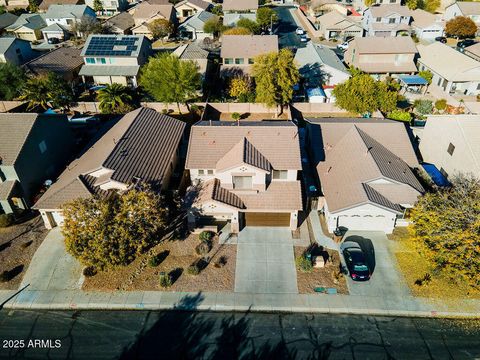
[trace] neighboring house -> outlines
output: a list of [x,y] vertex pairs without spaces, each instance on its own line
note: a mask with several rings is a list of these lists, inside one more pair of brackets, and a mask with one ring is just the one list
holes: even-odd
[[445,11],[444,18],[447,21],[459,16],[469,17],[471,19],[476,23],[477,27],[480,26],[480,2],[474,1],[458,1],[446,7]]
[[419,147],[423,159],[426,163],[430,163],[435,165],[445,177],[450,177],[458,173],[471,173],[480,179],[480,115],[435,115],[428,117],[425,127],[421,135]]
[[29,1],[27,0],[0,0],[0,6],[4,6],[8,8],[9,9],[18,9],[16,8],[26,9],[29,5]]
[[421,9],[417,9],[412,12],[413,21],[411,25],[413,31],[416,35],[419,40],[423,40],[428,41],[434,40],[436,37],[443,36],[445,25],[445,21],[439,17],[439,16],[423,10]]
[[42,12],[46,12],[49,8],[52,5],[56,5],[54,4],[61,5],[79,5],[85,1],[81,0],[44,0],[40,3],[39,7],[39,11]]
[[332,119],[323,119],[307,119],[307,139],[317,171],[323,196],[318,199],[318,209],[325,214],[328,229],[331,233],[340,226],[351,230],[382,231],[390,234],[396,225],[405,225],[404,213],[412,207],[424,190],[411,169],[420,167],[406,130],[405,124],[389,120],[377,119],[340,118]]
[[343,15],[338,12],[334,10],[327,13],[317,18],[316,22],[318,30],[323,33],[323,37],[327,40],[338,39],[342,40],[348,37],[362,37],[364,32],[362,25],[351,17]]
[[[129,5],[129,1],[125,0],[100,0],[103,10],[99,12],[98,11],[98,15],[107,16],[112,16],[127,9]],[[94,0],[85,0],[85,5],[89,6],[90,8],[94,9]]]
[[85,84],[107,84],[118,83],[132,87],[138,87],[137,77],[141,65],[145,64],[151,53],[151,42],[143,36],[129,35],[90,35],[87,40],[84,46],[81,54],[85,63],[79,73],[83,78]]
[[244,0],[240,1],[236,0],[224,0],[222,8],[224,13],[223,20],[223,24],[226,26],[235,26],[238,21],[242,18],[246,18],[256,22],[256,13],[258,9],[258,0]]
[[469,46],[465,48],[463,53],[468,56],[478,61],[480,61],[480,43],[476,43],[476,44]]
[[122,12],[106,20],[105,24],[109,27],[112,33],[117,34],[131,34],[131,30],[135,25],[133,17],[130,13],[126,12]]
[[395,4],[386,4],[380,5],[372,6],[365,10],[363,19],[363,23],[368,36],[387,37],[393,37],[410,32],[411,12],[408,7]]
[[36,56],[36,52],[32,50],[30,42],[25,40],[20,39],[13,37],[0,37],[0,63],[4,63],[8,62],[17,65],[21,65],[28,61],[32,59]]
[[70,37],[70,33],[68,28],[64,26],[54,23],[42,29],[43,38],[47,41],[50,39],[58,39],[59,41],[63,41],[68,39]]
[[176,16],[179,22],[183,22],[188,18],[202,11],[206,11],[212,7],[212,3],[202,0],[184,0],[175,4]]
[[30,207],[42,184],[47,180],[53,180],[63,169],[71,154],[75,141],[66,115],[21,113],[1,113],[0,119],[0,212],[11,213]]
[[251,66],[254,62],[254,58],[260,55],[279,51],[278,39],[278,35],[226,35],[221,38],[222,44],[220,56],[222,60],[221,70],[222,76],[226,77],[243,74],[251,74]]
[[195,61],[199,67],[199,72],[202,76],[203,79],[205,79],[206,74],[209,61],[209,52],[201,48],[195,43],[186,44],[179,47],[172,53],[177,56],[182,60],[186,61],[191,60]]
[[142,107],[125,115],[110,129],[106,132],[77,159],[73,161],[39,200],[34,207],[40,211],[46,227],[51,228],[63,224],[62,205],[77,198],[88,198],[94,196],[106,196],[110,192],[120,192],[131,188],[140,183],[149,184],[153,190],[160,192],[168,188],[179,157],[180,148],[184,140],[185,123],[181,121],[159,113],[152,109]]
[[350,76],[348,70],[333,50],[322,45],[319,45],[309,42],[305,48],[299,48],[295,55],[295,60],[299,68],[301,76],[305,79],[306,87],[315,87],[319,86],[328,87],[332,87],[347,80]]
[[150,39],[154,38],[149,28],[148,24],[158,19],[164,19],[169,21],[173,24],[176,24],[176,13],[174,8],[172,4],[166,5],[153,5],[147,2],[143,2],[135,7],[132,11],[135,25],[132,29],[132,34],[137,35],[141,35],[145,36]]
[[189,171],[193,186],[186,198],[193,200],[188,213],[189,226],[198,226],[206,222],[219,221],[230,221],[230,233],[237,233],[245,226],[275,226],[288,227],[294,231],[298,225],[298,212],[302,210],[301,184],[297,178],[302,167],[301,162],[300,147],[297,127],[292,122],[240,122],[202,121],[193,126],[191,130],[186,166]]
[[312,0],[306,7],[305,12],[310,18],[315,19],[323,15],[332,11],[335,11],[345,16],[349,15],[348,14],[348,10],[346,5],[338,2],[334,0]]
[[6,27],[6,31],[12,34],[16,37],[22,39],[30,41],[34,41],[42,39],[43,36],[41,30],[47,26],[46,22],[43,15],[37,14],[21,14],[15,22],[9,26]]
[[344,55],[344,60],[348,65],[353,66],[367,73],[379,75],[398,74],[411,74],[417,72],[414,60],[417,53],[417,49],[414,42],[410,37],[401,36],[392,38],[382,37],[376,37],[356,38],[352,41]]
[[427,45],[418,45],[418,49],[420,56],[417,61],[419,70],[429,70],[433,73],[432,83],[440,87],[447,93],[465,95],[476,95],[480,94],[480,62],[459,52],[447,45],[437,42]]
[[96,15],[93,9],[88,6],[84,5],[60,5],[52,4],[49,8],[45,15],[45,20],[48,26],[53,25],[58,25],[70,31],[71,31],[73,26],[81,21],[82,17],[88,16],[92,18],[96,18]]
[[208,37],[212,35],[204,31],[204,26],[207,21],[213,18],[218,18],[217,16],[209,12],[205,11],[200,11],[191,17],[181,24],[180,24],[178,28],[178,32],[182,38],[193,40],[202,40]]
[[6,12],[2,14],[0,14],[0,35],[4,35],[3,34],[6,30],[6,28],[14,23],[18,18],[19,17],[11,13]]
[[35,75],[42,75],[53,72],[61,77],[71,84],[78,82],[78,74],[81,68],[84,63],[80,48],[70,47],[59,47],[48,52],[25,64],[24,67],[28,73]]

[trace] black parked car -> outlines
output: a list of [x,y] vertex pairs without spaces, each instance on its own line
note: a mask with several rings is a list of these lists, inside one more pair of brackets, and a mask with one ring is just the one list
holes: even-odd
[[440,37],[435,37],[435,41],[437,41],[445,44],[446,42],[447,44],[447,38],[443,36],[438,36]]
[[366,281],[370,279],[371,273],[366,261],[364,253],[362,249],[358,243],[350,241],[345,241],[342,245],[343,253],[351,278],[356,281]]
[[463,52],[466,47],[473,45],[476,43],[475,40],[471,39],[466,39],[457,43],[457,47],[459,51]]

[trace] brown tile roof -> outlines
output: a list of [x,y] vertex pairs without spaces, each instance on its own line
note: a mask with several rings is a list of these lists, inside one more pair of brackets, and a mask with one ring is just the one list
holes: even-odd
[[226,11],[235,11],[250,10],[254,10],[258,9],[259,5],[258,4],[258,0],[224,0],[223,3],[223,10]]
[[389,16],[393,14],[397,14],[403,16],[411,16],[411,11],[408,7],[400,5],[401,4],[382,4],[378,6],[371,6],[369,9],[373,17],[384,17]]
[[39,9],[43,11],[47,11],[51,4],[52,5],[74,5],[79,4],[84,2],[81,0],[43,0],[39,6]]
[[172,14],[175,10],[173,4],[168,4],[162,5],[152,4],[145,2],[138,5],[134,10],[133,14],[133,18],[137,20],[144,21],[155,17],[158,15],[160,15],[166,19],[170,20]]
[[181,5],[188,3],[204,10],[207,10],[212,4],[209,2],[202,0],[185,0],[175,4],[175,7],[179,7]]
[[72,47],[59,47],[36,58],[25,64],[23,66],[35,75],[44,74],[48,72],[54,72],[61,75],[75,71],[80,69],[84,62],[81,53],[81,49]]
[[279,48],[278,43],[278,35],[226,35],[221,38],[222,45],[221,50],[221,58],[253,58],[260,55],[278,51]]
[[200,185],[200,188],[194,202],[192,206],[202,206],[206,202],[211,201],[215,201],[223,204],[238,209],[244,209],[245,207],[242,201],[238,196],[226,189],[221,187],[219,179],[212,179]]
[[14,189],[17,183],[18,183],[17,180],[10,180],[8,181],[0,182],[0,200],[8,200]]
[[217,170],[224,170],[236,166],[243,164],[248,164],[260,169],[267,171],[271,171],[271,165],[270,163],[261,152],[260,152],[245,138],[243,138],[234,146],[217,162],[216,167]]
[[118,14],[113,16],[106,20],[106,24],[115,27],[124,31],[125,31],[133,27],[135,24],[133,17],[130,13],[126,12],[122,12]]
[[148,108],[140,108],[127,114],[90,146],[86,150],[81,157],[71,163],[68,167],[35,205],[36,209],[59,209],[65,202],[97,192],[101,195],[105,195],[94,185],[97,179],[87,175],[94,171],[103,168],[107,168],[113,171],[111,179],[128,185],[137,177],[154,185],[160,185],[170,165],[170,161],[178,147],[186,124]]
[[39,117],[43,117],[42,115],[29,113],[0,113],[0,165],[14,165],[35,123]]
[[[339,122],[315,120],[309,121],[313,124],[319,124],[318,128],[310,126],[313,141],[316,145],[312,149],[318,162],[317,169],[322,189],[330,211],[335,212],[367,203],[371,203],[400,212],[400,204],[408,204],[413,205],[414,201],[424,190],[409,167],[417,167],[418,163],[407,133],[404,124],[390,121],[372,120],[367,121],[348,119]],[[379,187],[377,181],[385,185]]]
[[264,166],[266,160],[270,163],[273,169],[281,170],[292,169],[301,170],[300,152],[297,127],[293,123],[285,121],[271,122],[240,122],[238,126],[236,122],[209,121],[202,121],[193,126],[191,130],[186,166],[187,169],[215,169],[219,161],[231,150],[245,139],[257,150],[252,151],[250,157]]
[[301,185],[299,181],[272,181],[267,187],[266,191],[260,192],[256,194],[238,192],[237,194],[245,205],[247,211],[269,211],[267,210],[278,212],[300,210],[302,209],[302,204]]
[[398,37],[372,37],[356,38],[351,42],[355,42],[359,54],[390,54],[417,53],[417,49],[412,39],[408,36],[400,36]]

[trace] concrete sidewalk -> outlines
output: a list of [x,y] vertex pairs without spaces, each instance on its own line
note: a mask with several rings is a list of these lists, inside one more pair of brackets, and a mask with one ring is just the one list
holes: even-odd
[[28,288],[16,295],[16,291],[0,291],[0,303],[6,309],[38,309],[67,310],[71,309],[86,310],[163,310],[167,309],[188,310],[233,311],[262,311],[285,312],[320,313],[345,314],[362,314],[386,316],[433,317],[457,317],[480,318],[480,301],[471,300],[457,301],[450,306],[436,304],[425,299],[421,299],[408,296],[386,299],[375,297],[348,295],[305,294],[259,294],[237,293],[198,293],[176,292],[147,291],[125,292],[87,292],[75,290],[30,290]]

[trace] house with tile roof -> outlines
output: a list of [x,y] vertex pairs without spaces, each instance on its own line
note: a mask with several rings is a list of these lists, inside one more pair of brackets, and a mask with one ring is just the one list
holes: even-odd
[[192,126],[185,168],[189,170],[192,185],[187,195],[187,202],[190,206],[188,216],[189,223],[192,227],[210,222],[221,221],[229,222],[231,233],[238,233],[244,226],[274,226],[287,227],[293,230],[298,227],[298,213],[303,207],[300,181],[298,179],[299,172],[302,168],[301,163],[298,129],[293,123],[285,121],[275,122],[262,121],[244,122],[202,121]]
[[199,72],[204,80],[206,75],[208,65],[210,60],[210,55],[208,51],[201,48],[195,43],[191,43],[189,44],[185,44],[177,48],[172,54],[178,56],[180,60],[185,61],[191,60],[197,63],[199,67]]
[[179,35],[184,39],[193,40],[202,40],[208,37],[212,35],[204,31],[204,26],[207,21],[211,19],[217,19],[218,17],[210,12],[204,11],[200,11],[195,14],[179,25],[178,30]]
[[0,37],[0,63],[10,63],[18,65],[21,65],[39,55],[31,48],[31,43],[28,41],[13,37]]
[[335,10],[332,10],[316,18],[315,23],[325,39],[329,40],[333,39],[340,40],[345,39],[348,37],[362,37],[364,33],[364,29],[361,23],[356,18],[358,17],[344,15]]
[[446,7],[445,10],[444,19],[447,21],[452,19],[458,16],[462,16],[467,17],[473,20],[478,28],[480,25],[480,2],[474,1],[457,1],[452,4]]
[[16,213],[28,208],[33,204],[35,197],[46,180],[53,180],[63,169],[72,153],[75,140],[66,115],[22,113],[1,113],[0,119],[0,213]]
[[[121,12],[127,9],[129,5],[129,1],[127,0],[100,0],[103,10],[98,12],[98,15],[107,16],[112,16]],[[84,0],[85,5],[89,6],[90,8],[94,9],[94,0]]]
[[256,21],[256,13],[259,7],[258,0],[244,0],[240,1],[236,0],[224,0],[222,7],[224,13],[223,18],[223,24],[226,26],[235,26],[240,19],[245,18],[250,19],[248,20]]
[[6,27],[7,27],[13,24],[18,18],[18,16],[8,12],[4,12],[6,13],[0,14],[0,35],[4,35],[3,34],[5,31]]
[[382,4],[380,5],[374,5],[366,9],[364,13],[363,20],[364,27],[366,30],[368,36],[376,36],[383,37],[398,36],[410,32],[411,12],[408,7],[397,4]]
[[353,66],[367,73],[374,75],[381,76],[397,74],[412,74],[418,71],[414,61],[415,57],[418,52],[414,42],[409,36],[400,36],[398,37],[374,37],[356,38],[351,41],[348,48],[344,54],[344,60],[348,65]]
[[14,35],[15,37],[29,41],[34,41],[42,39],[43,35],[41,30],[47,26],[45,19],[44,14],[21,14],[15,22],[5,28],[6,32]]
[[49,8],[50,6],[55,4],[72,5],[78,5],[84,2],[83,0],[42,0],[39,6],[39,11],[42,12],[46,12]]
[[329,231],[333,232],[338,226],[353,230],[383,231],[390,234],[397,225],[406,223],[404,217],[407,209],[412,207],[424,190],[413,171],[419,165],[404,124],[400,122],[380,119],[366,119],[340,118],[332,119],[307,119],[307,140],[318,175],[322,195],[318,202],[318,210],[324,213]]
[[184,22],[187,19],[196,14],[200,12],[209,10],[212,6],[212,3],[202,0],[183,0],[175,4],[176,17],[180,23]]
[[107,19],[105,23],[110,29],[112,34],[131,34],[131,29],[135,26],[135,22],[132,15],[127,12],[122,12]]
[[440,15],[433,14],[421,9],[417,9],[412,11],[412,15],[413,21],[411,25],[413,31],[416,35],[419,40],[433,40],[437,37],[444,35],[445,22]]
[[111,192],[125,191],[140,183],[149,184],[153,190],[161,192],[168,188],[179,157],[179,150],[184,140],[185,123],[181,121],[159,113],[152,109],[142,107],[125,115],[111,127],[107,126],[97,139],[90,143],[80,157],[73,161],[36,203],[34,208],[39,210],[47,228],[51,228],[63,224],[62,209],[63,204],[78,198],[87,198],[95,195],[100,196],[107,196]]
[[150,39],[153,39],[153,35],[149,28],[149,24],[156,20],[161,19],[168,20],[173,24],[177,24],[176,12],[174,6],[171,4],[159,5],[155,4],[151,4],[148,2],[143,2],[131,9],[130,13],[132,14],[134,19],[135,25],[132,29],[132,34],[137,35],[142,35]]

